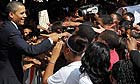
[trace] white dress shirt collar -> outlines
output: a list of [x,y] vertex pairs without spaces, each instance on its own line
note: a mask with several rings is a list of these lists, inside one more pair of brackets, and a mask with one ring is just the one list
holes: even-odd
[[18,26],[15,24],[17,23],[15,23],[12,21],[11,21],[17,29],[18,29]]

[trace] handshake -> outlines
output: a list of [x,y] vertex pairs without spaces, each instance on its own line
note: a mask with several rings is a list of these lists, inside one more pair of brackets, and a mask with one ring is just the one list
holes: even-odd
[[67,32],[63,32],[65,33],[59,33],[61,34],[56,33],[52,33],[48,35],[44,34],[40,34],[43,36],[50,38],[53,42],[57,42],[58,41],[63,37],[69,37],[71,34]]

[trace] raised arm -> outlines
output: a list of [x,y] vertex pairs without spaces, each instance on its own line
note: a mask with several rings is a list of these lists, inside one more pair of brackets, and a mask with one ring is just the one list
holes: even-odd
[[43,76],[43,84],[47,84],[47,80],[53,73],[54,68],[56,61],[58,58],[60,54],[62,48],[63,42],[64,41],[61,41],[57,42],[57,43],[52,52],[52,55],[48,64],[46,68],[45,72]]

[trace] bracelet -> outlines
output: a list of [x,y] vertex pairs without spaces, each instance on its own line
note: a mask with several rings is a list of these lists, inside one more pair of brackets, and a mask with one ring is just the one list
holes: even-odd
[[51,64],[55,64],[55,62],[48,62]]
[[131,50],[138,50],[135,48],[133,49]]

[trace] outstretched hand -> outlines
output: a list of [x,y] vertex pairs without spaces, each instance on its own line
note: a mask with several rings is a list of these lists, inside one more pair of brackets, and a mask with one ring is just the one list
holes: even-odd
[[49,35],[49,39],[50,38],[55,42],[57,42],[60,38],[64,36],[65,37],[71,36],[70,35],[70,33],[66,32],[60,34],[56,33],[53,33]]
[[135,38],[131,37],[127,39],[127,46],[129,51],[134,50],[138,49],[137,48],[137,42]]

